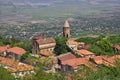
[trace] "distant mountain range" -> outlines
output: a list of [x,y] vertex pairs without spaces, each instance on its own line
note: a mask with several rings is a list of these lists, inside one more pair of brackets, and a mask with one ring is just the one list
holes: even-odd
[[19,4],[23,5],[22,4],[24,5],[33,4],[37,3],[35,4],[40,5],[42,3],[50,4],[55,3],[62,3],[66,2],[64,3],[69,2],[84,2],[94,4],[107,3],[117,4],[115,3],[120,4],[120,0],[0,0],[0,4],[11,4],[12,3],[21,5]]

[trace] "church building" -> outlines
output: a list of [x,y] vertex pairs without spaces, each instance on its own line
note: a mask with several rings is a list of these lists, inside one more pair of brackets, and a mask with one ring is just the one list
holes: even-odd
[[67,20],[66,20],[64,24],[63,31],[63,37],[68,38],[70,38],[70,26]]

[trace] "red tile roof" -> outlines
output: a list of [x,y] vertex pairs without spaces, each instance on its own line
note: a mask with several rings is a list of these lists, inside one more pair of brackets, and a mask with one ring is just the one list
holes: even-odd
[[82,56],[93,55],[95,54],[87,50],[83,49],[80,50],[77,50],[77,53]]
[[89,61],[89,59],[87,58],[75,58],[73,59],[67,60],[62,62],[62,65],[68,65],[74,68],[75,69],[79,67],[81,65],[86,65]]
[[109,57],[103,57],[103,63],[108,66],[114,66],[114,64],[116,60],[115,58]]
[[16,54],[21,54],[19,55],[24,54],[27,52],[22,48],[18,47],[14,47],[7,50],[7,52],[10,52]]
[[9,48],[11,47],[8,45],[6,46],[0,46],[0,52],[4,52],[5,51]]
[[41,50],[40,53],[41,55],[46,56],[51,56],[55,54],[51,51],[47,50]]
[[34,69],[34,67],[33,66],[22,63],[19,62],[17,66],[15,67],[9,68],[8,71],[13,72],[19,72],[30,71]]
[[108,57],[110,56],[99,56],[93,57],[94,62],[97,64],[103,64],[109,66],[114,66],[114,62],[115,63],[117,59],[120,59],[120,55],[115,55],[117,56]]
[[115,59],[120,59],[120,55],[116,55],[114,56],[111,57]]
[[55,40],[52,38],[41,38],[37,40],[36,40],[39,45],[47,44],[54,43],[55,43]]
[[63,54],[59,56],[58,57],[59,60],[64,61],[76,58],[76,56],[69,52],[65,54]]
[[108,57],[106,56],[96,56],[92,58],[96,64],[103,64],[103,57]]
[[19,72],[32,70],[35,68],[33,66],[22,63],[18,62],[8,58],[0,57],[0,64],[5,65],[3,66],[8,66],[8,71],[13,72]]

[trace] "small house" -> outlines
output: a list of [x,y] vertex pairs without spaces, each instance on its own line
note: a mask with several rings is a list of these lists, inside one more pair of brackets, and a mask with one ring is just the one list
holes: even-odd
[[20,56],[21,56],[27,52],[22,48],[18,47],[15,47],[7,49],[7,53],[6,57],[10,58],[14,60],[20,60]]
[[88,58],[93,57],[96,55],[94,53],[84,49],[80,49],[82,50],[77,50],[76,53],[82,57],[90,57]]

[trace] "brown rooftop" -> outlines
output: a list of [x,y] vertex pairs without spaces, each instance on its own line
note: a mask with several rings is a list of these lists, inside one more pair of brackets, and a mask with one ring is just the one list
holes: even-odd
[[94,62],[97,64],[103,64],[107,66],[116,66],[114,64],[118,58],[119,59],[120,59],[120,55],[116,55],[111,57],[107,56],[99,56],[93,57]]
[[16,54],[25,54],[26,51],[22,48],[18,47],[15,47],[7,49],[7,53],[8,52]]
[[19,62],[17,66],[15,67],[9,68],[8,71],[13,72],[19,72],[30,71],[34,69],[33,66],[22,63]]
[[59,56],[58,57],[59,60],[64,61],[71,59],[73,59],[77,57],[70,52],[66,53],[68,54],[63,54]]
[[74,69],[79,67],[81,65],[86,65],[89,61],[89,59],[87,58],[75,58],[73,59],[67,60],[62,62],[62,65],[68,65],[74,68]]
[[82,50],[77,50],[77,53],[82,56],[90,55],[94,55],[95,54],[89,51],[84,49],[80,49]]
[[92,58],[96,64],[103,64],[103,58],[107,58],[109,56],[96,56]]
[[5,51],[9,48],[11,47],[8,45],[6,46],[0,46],[0,52],[4,52]]
[[114,64],[116,60],[115,58],[109,57],[103,57],[103,61],[105,61],[109,63],[110,64],[114,65]]
[[0,64],[5,65],[3,66],[8,66],[8,71],[13,72],[19,72],[32,70],[35,68],[33,66],[22,63],[18,62],[8,58],[0,57]]
[[55,43],[55,40],[52,38],[38,38],[40,39],[36,40],[39,45],[47,44],[51,43]]

